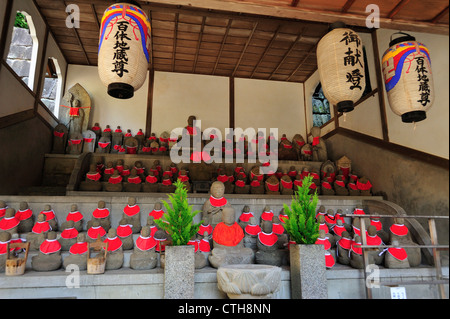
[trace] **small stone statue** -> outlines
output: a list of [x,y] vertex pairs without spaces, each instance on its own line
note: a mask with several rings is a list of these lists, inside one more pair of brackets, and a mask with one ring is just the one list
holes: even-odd
[[155,249],[157,243],[155,239],[151,235],[150,226],[144,226],[141,230],[140,236],[136,240],[134,247],[134,250],[130,257],[130,268],[138,270],[146,270],[155,268],[157,264],[157,255]]
[[249,217],[249,223],[245,226],[244,231],[245,236],[244,239],[244,247],[251,248],[252,250],[256,250],[257,249],[256,242],[258,234],[261,232],[261,228],[257,223],[257,221],[255,217],[251,217],[250,219]]
[[75,228],[75,224],[74,221],[70,220],[65,223],[65,228],[61,227],[62,231],[60,235],[60,239],[59,240],[61,245],[61,249],[64,251],[68,251],[72,245],[76,243],[76,240],[79,233],[78,232]]
[[98,237],[103,238],[106,234],[106,232],[98,220],[94,220],[91,224],[90,228],[88,225],[87,236],[87,242],[92,243],[96,241]]
[[243,230],[249,224],[250,220],[250,218],[254,217],[254,214],[250,211],[250,207],[247,205],[245,205],[240,216],[239,215],[238,223],[241,227]]
[[337,241],[336,246],[336,255],[338,263],[345,265],[349,265],[350,263],[350,248],[351,250],[352,241],[350,235],[347,231],[343,231],[339,240]]
[[85,181],[81,181],[79,187],[81,191],[101,191],[102,189],[102,185],[100,181],[102,177],[100,173],[98,172],[95,164],[91,164],[88,173],[87,172]]
[[68,136],[68,130],[66,126],[64,124],[60,123],[54,128],[53,135],[53,142],[52,153],[55,154],[63,154],[65,153]]
[[94,221],[98,221],[99,223],[105,231],[107,231],[111,228],[110,213],[109,209],[107,208],[106,207],[106,203],[102,200],[98,202],[98,207],[93,211],[92,215],[92,219],[87,223],[87,227],[88,229],[92,227]]
[[312,141],[311,146],[312,144],[313,161],[319,162],[323,162],[327,161],[328,157],[327,154],[327,148],[324,140],[320,137],[321,131],[320,127],[312,127],[311,130]]
[[67,150],[66,152],[67,154],[78,155],[82,153],[83,145],[83,137],[81,133],[82,132],[71,132],[69,135]]
[[108,270],[113,270],[121,268],[123,264],[124,258],[123,250],[123,246],[122,242],[119,237],[118,237],[114,228],[110,228],[108,232],[107,237],[103,242],[108,243],[108,253],[107,253],[105,269]]
[[[366,239],[367,245],[377,246],[384,245],[383,241],[381,239],[377,234],[377,231],[375,226],[371,225],[367,228]],[[369,264],[374,264],[379,265],[383,264],[384,258],[383,254],[383,250],[382,248],[378,248],[375,250],[370,250],[366,253],[368,253],[369,260]]]
[[45,239],[46,235],[50,230],[51,232],[51,228],[49,224],[46,220],[46,216],[44,214],[40,214],[37,216],[37,220],[35,224],[32,229],[32,231],[28,233],[26,238],[29,243],[30,241],[30,249],[34,249],[35,250],[39,249],[39,246],[44,239]]
[[15,209],[11,208],[6,208],[4,217],[0,221],[0,231],[9,232],[11,235],[18,232],[19,221],[15,216],[16,212]]
[[19,222],[19,225],[17,229],[17,232],[21,234],[30,232],[33,227],[34,223],[34,219],[33,212],[28,206],[28,202],[20,202],[19,206],[19,210],[17,211],[15,216]]
[[255,255],[255,263],[260,264],[264,264],[276,266],[281,266],[286,256],[285,251],[280,250],[277,243],[278,241],[278,237],[272,230],[272,221],[265,221],[262,224],[262,230],[257,236],[257,240],[256,242],[258,250]]
[[116,231],[117,236],[119,237],[123,245],[123,250],[129,250],[133,248],[133,234],[131,226],[128,223],[126,218],[122,218],[120,221]]
[[411,267],[408,258],[409,257],[406,251],[406,249],[399,247],[399,243],[396,239],[392,243],[393,247],[387,249],[385,259],[385,263],[384,263],[386,268],[402,269]]
[[[414,246],[418,245],[413,241],[410,233],[407,227],[404,223],[404,219],[400,217],[396,217],[398,218],[394,218],[394,223],[389,229],[389,234],[391,244],[396,241],[401,245]],[[421,261],[421,252],[419,247],[413,247],[411,248],[404,248],[407,254],[410,267],[416,267],[420,265]]]
[[101,136],[97,143],[98,145],[97,150],[96,148],[96,153],[110,153],[111,147],[111,141],[110,137],[106,136]]
[[38,255],[32,257],[31,264],[33,270],[38,271],[51,271],[56,270],[60,268],[62,264],[61,249],[61,245],[57,239],[57,235],[55,231],[51,231],[47,234],[47,238],[42,242],[39,247],[39,251]]
[[105,189],[106,191],[115,192],[121,192],[123,188],[123,183],[122,185],[123,177],[118,173],[120,172],[116,169],[115,169],[112,176],[109,178],[107,184],[105,185]]
[[223,183],[219,181],[212,182],[210,189],[210,196],[208,200],[204,203],[202,211],[202,219],[205,220],[205,219],[210,220],[210,224],[211,224],[213,228],[222,221],[222,213],[223,209],[227,207],[232,207],[228,202],[225,197],[223,197],[225,191],[225,187]]
[[[74,228],[79,232],[81,232],[83,229],[83,225],[84,219],[83,215],[79,212],[78,207],[76,204],[72,204],[74,205],[71,205],[71,209],[66,218],[66,222],[71,221],[75,222],[74,223]],[[64,222],[61,226],[61,228],[65,228]]]
[[126,220],[127,224],[131,225],[132,230],[133,234],[139,233],[141,229],[140,214],[140,209],[139,205],[137,205],[135,197],[130,197],[129,196],[127,205],[124,207],[123,212],[123,218]]
[[281,184],[280,185],[280,189],[281,195],[293,195],[293,182],[289,175],[283,175],[280,180]]
[[80,233],[77,235],[76,242],[69,248],[69,256],[65,257],[63,261],[63,266],[66,270],[68,266],[73,264],[78,266],[79,270],[87,270],[87,259],[88,243],[86,242],[86,238],[85,233]]
[[217,224],[213,231],[213,249],[208,259],[213,268],[218,268],[222,265],[233,264],[248,264],[253,263],[254,257],[254,253],[252,249],[243,247],[243,243],[244,233],[242,229],[235,220],[235,209],[230,206],[224,208],[222,214],[222,222]]
[[6,262],[8,255],[7,250],[7,246],[11,239],[11,233],[2,231],[1,233],[0,231],[0,272],[4,272],[6,267]]
[[55,231],[59,230],[58,229],[58,222],[55,214],[50,204],[48,204],[44,206],[44,210],[39,213],[46,215],[46,220],[49,224],[50,225],[52,230]]
[[364,269],[364,263],[362,254],[361,241],[361,237],[357,235],[356,235],[351,245],[350,254],[350,265],[354,268],[360,269]]
[[265,184],[265,193],[271,195],[280,195],[279,189],[280,191],[279,184],[280,184],[278,178],[274,175],[273,175],[266,179]]

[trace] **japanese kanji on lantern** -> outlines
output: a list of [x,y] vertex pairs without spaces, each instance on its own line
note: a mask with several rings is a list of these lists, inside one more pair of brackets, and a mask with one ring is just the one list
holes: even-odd
[[100,78],[104,85],[108,87],[108,94],[116,98],[125,99],[133,97],[135,91],[139,89],[145,81],[148,72],[150,39],[150,23],[145,13],[140,7],[138,3],[132,0],[123,0],[107,8],[102,18],[99,41],[98,64],[98,70]]
[[354,103],[360,99],[364,91],[366,82],[365,75],[363,48],[361,39],[357,33],[350,29],[345,27],[343,23],[338,22],[330,25],[330,31],[319,42],[317,46],[317,61],[319,74],[323,92],[329,103],[337,106],[338,112],[351,112],[354,108]]
[[434,98],[434,91],[430,57],[428,49],[421,43],[417,42],[413,36],[402,32],[393,33],[403,35],[391,40],[389,44],[389,48],[384,54],[382,60],[382,70],[389,102],[391,108],[393,112],[401,117],[402,121],[408,123],[421,121],[426,119],[426,112],[432,105]]

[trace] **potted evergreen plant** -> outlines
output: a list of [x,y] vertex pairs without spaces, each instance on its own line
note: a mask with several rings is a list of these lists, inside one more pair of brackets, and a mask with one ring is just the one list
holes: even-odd
[[315,217],[318,198],[316,190],[312,196],[310,193],[310,186],[313,182],[313,176],[306,176],[302,182],[302,186],[297,189],[292,197],[291,206],[284,204],[284,210],[288,217],[284,226],[290,237],[291,242],[296,242],[289,246],[290,256],[291,280],[291,290],[292,298],[312,298],[316,299],[323,298],[327,298],[327,289],[325,259],[324,251],[322,245],[314,245],[319,235],[319,225]]
[[163,204],[166,209],[166,212],[161,219],[155,220],[160,229],[165,230],[171,237],[171,245],[166,246],[165,253],[164,280],[164,297],[172,299],[185,299],[194,297],[194,274],[195,264],[194,247],[191,245],[187,245],[190,239],[197,233],[202,222],[194,223],[194,218],[200,211],[193,211],[187,200],[187,190],[184,184],[179,180],[173,184],[177,187],[173,193],[168,194],[171,205],[167,202],[163,200]]

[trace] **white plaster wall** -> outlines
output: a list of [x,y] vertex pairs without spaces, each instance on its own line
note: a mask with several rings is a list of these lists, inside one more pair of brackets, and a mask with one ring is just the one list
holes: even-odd
[[[385,90],[385,100],[389,134],[389,138],[391,142],[415,149],[448,159],[449,157],[449,35],[439,35],[415,32],[406,32],[413,36],[428,47],[431,59],[435,93],[435,99],[433,105],[427,113],[427,119],[417,123],[414,131],[414,124],[403,123],[400,117],[394,114],[390,107]],[[385,50],[389,47],[390,35],[398,30],[380,29],[377,32],[379,52],[381,58]]]
[[290,139],[299,132],[305,139],[306,126],[305,121],[303,87],[302,83],[295,83],[246,79],[241,79],[235,78],[235,127],[245,129],[251,127],[256,131],[260,128],[266,128],[267,135],[269,132],[269,128],[278,128],[279,139],[284,133]]
[[155,72],[154,83],[152,125],[152,131],[158,136],[164,131],[170,133],[172,129],[187,126],[187,120],[190,115],[196,116],[197,120],[201,120],[202,131],[209,127],[213,127],[219,129],[223,136],[225,132],[225,128],[229,127],[229,81],[228,77],[211,76],[164,72]]
[[98,122],[103,130],[108,124],[113,130],[119,125],[125,133],[127,129],[131,129],[133,135],[137,133],[140,128],[145,132],[147,107],[148,85],[148,74],[146,80],[142,87],[134,93],[134,97],[126,100],[116,99],[107,94],[107,89],[102,83],[98,75],[98,71],[96,66],[86,66],[69,64],[65,90],[67,90],[77,83],[84,87],[89,94],[92,102],[90,117],[88,127],[91,127],[94,123]]

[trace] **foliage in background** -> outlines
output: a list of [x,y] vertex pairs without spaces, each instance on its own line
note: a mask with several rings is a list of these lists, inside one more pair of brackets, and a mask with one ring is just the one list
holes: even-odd
[[30,29],[29,28],[25,15],[19,12],[17,12],[15,19],[15,21],[14,26],[17,27],[26,29]]
[[313,176],[308,176],[303,179],[302,184],[294,193],[290,207],[284,203],[284,211],[289,217],[284,225],[287,232],[290,236],[290,239],[298,244],[314,244],[319,236],[319,224],[315,217],[315,213],[318,201],[317,191],[312,195],[309,194],[310,186],[313,182]]
[[197,210],[192,212],[192,206],[188,206],[187,194],[187,190],[185,186],[181,181],[177,180],[174,184],[176,188],[175,192],[168,194],[172,207],[170,207],[169,203],[163,200],[163,204],[166,209],[166,212],[161,219],[155,220],[155,222],[159,227],[167,232],[172,237],[172,245],[175,246],[186,245],[193,236],[197,233],[202,222],[195,224],[193,222],[194,217],[201,211]]

